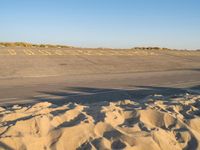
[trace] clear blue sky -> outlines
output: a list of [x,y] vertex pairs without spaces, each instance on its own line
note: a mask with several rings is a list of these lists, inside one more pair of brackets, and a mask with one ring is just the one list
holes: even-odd
[[181,48],[194,49],[200,48],[200,0],[0,0],[0,41],[3,42],[23,41],[37,43],[43,43],[62,44],[86,47],[120,47],[151,46],[157,46],[183,49]]

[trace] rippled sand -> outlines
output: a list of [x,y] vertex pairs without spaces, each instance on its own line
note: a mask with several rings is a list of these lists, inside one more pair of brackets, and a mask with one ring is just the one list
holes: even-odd
[[194,94],[186,94],[182,95],[179,95],[167,97],[160,95],[149,96],[140,101],[134,100],[126,100],[114,102],[103,102],[80,105],[82,104],[70,103],[60,106],[47,102],[43,102],[28,106],[21,106],[17,105],[7,108],[0,108],[0,149],[26,149],[30,150],[51,149],[63,150],[84,149],[121,149],[144,150],[171,149],[175,150],[182,149],[200,149],[200,95]]

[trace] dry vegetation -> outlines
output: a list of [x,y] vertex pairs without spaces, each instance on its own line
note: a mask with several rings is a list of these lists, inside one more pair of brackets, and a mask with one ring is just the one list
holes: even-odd
[[0,46],[5,47],[35,47],[50,48],[59,48],[57,47],[62,48],[73,48],[71,46],[59,45],[44,44],[36,44],[21,42],[13,42],[15,43],[6,42],[2,43],[4,42],[0,43]]
[[[76,47],[64,45],[60,45],[44,44],[35,44],[23,42],[0,42],[0,47],[19,47],[36,48],[75,48],[93,50],[114,50],[114,48],[107,48],[103,47],[95,48],[90,48]],[[164,48],[160,47],[132,47],[134,48],[126,49],[117,49],[120,50],[134,50],[147,51],[151,50],[152,52],[152,50],[159,51],[171,51],[171,52],[175,51],[180,52],[179,50],[175,49]],[[190,52],[188,51],[190,50],[184,49],[180,50],[183,52]],[[197,49],[192,52],[191,50],[190,53],[191,51],[192,53],[196,51],[199,52],[200,50],[200,49]]]
[[132,49],[143,50],[171,50],[167,48],[154,47],[135,47]]

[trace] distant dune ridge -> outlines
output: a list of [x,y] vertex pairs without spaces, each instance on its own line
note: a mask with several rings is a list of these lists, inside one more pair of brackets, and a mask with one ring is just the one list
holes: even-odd
[[126,100],[115,102],[101,102],[85,104],[68,103],[60,106],[47,102],[43,102],[27,106],[22,106],[16,105],[10,108],[0,108],[0,116],[1,121],[0,126],[0,147],[7,150],[16,149],[22,149],[35,150],[36,146],[38,150],[46,149],[47,150],[51,149],[64,150],[84,149],[91,150],[108,149],[153,150],[163,150],[200,149],[200,95],[196,94],[189,94],[184,94],[168,97],[164,97],[161,95],[157,95],[149,96],[140,101],[134,101]]
[[0,46],[9,47],[38,47],[42,48],[40,47],[46,48],[44,47],[49,48],[53,48],[57,47],[64,48],[72,48],[72,46],[60,45],[45,44],[35,44],[23,42],[12,42],[14,43],[8,42],[0,42]]
[[[0,47],[27,47],[32,48],[30,47],[47,48],[81,48],[79,47],[69,46],[65,45],[49,44],[36,44],[24,42],[0,42]],[[127,48],[130,49],[145,50],[177,50],[175,49],[166,48],[160,47],[135,47],[131,48]],[[91,48],[94,49],[114,49],[112,48],[108,48],[101,47],[97,48]],[[199,51],[199,49],[196,50]],[[186,50],[188,49],[183,49]]]
[[[54,48],[58,47],[63,48],[73,48],[72,46],[60,45],[44,44],[35,44],[24,42],[0,42],[0,46],[7,47],[30,47],[28,48],[33,47],[38,47],[42,48],[40,47],[47,48]],[[134,49],[149,50],[153,49],[156,50],[169,50],[168,48],[152,47],[135,47],[130,49]],[[108,48],[99,47],[99,48],[96,49],[110,49],[112,48]]]

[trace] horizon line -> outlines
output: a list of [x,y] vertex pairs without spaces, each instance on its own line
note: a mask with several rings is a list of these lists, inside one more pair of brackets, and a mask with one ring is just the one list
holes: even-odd
[[90,49],[146,49],[144,50],[152,49],[169,50],[193,50],[197,51],[200,50],[200,48],[194,49],[180,48],[182,49],[178,48],[171,48],[159,46],[135,46],[127,48],[121,48],[105,47],[101,46],[95,47],[88,47],[74,46],[66,44],[46,43],[47,42],[42,43],[26,42],[22,41],[12,42],[1,42],[0,40],[0,46],[4,46],[7,47],[11,46],[12,48],[12,46],[27,47],[38,47],[36,46],[43,47],[58,47],[73,48]]

